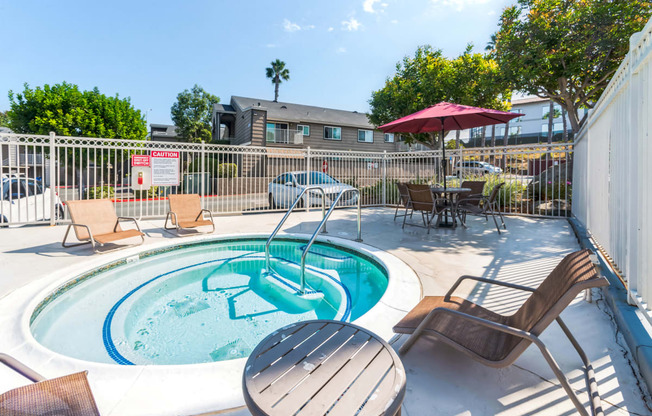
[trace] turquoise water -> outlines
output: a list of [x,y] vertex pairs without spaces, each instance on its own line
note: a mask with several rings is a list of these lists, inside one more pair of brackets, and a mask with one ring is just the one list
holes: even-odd
[[[376,304],[386,290],[387,278],[385,270],[370,258],[327,244],[315,243],[307,257],[306,280],[309,288],[323,293],[323,297],[312,300],[301,299],[261,276],[264,265],[264,240],[232,240],[207,244],[191,245],[151,256],[104,270],[52,297],[33,317],[31,328],[34,336],[43,345],[58,353],[90,361],[124,364],[183,364],[213,362],[248,356],[257,343],[274,330],[293,322],[309,319],[334,319],[352,321],[361,316]],[[298,282],[300,258],[306,242],[277,239],[272,246],[272,266],[278,274],[294,282]]]

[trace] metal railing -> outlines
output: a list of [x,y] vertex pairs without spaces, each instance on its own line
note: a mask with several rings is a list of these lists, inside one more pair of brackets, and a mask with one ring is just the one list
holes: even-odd
[[[265,245],[265,269],[268,273],[272,271],[270,261],[270,247],[271,243],[278,233],[290,215],[303,199],[304,194],[310,191],[315,190],[320,191],[322,195],[322,222],[316,233],[318,234],[323,226],[323,232],[326,232],[326,224],[325,220],[327,219],[325,208],[326,193],[322,187],[318,186],[309,186],[302,190],[284,216],[269,237]],[[329,212],[332,211],[332,206]]]
[[[305,293],[305,269],[306,257],[309,251],[323,227],[325,228],[327,220],[342,197],[347,192],[352,192],[344,190],[340,192],[336,198],[332,203],[328,211],[325,215],[304,249],[301,257],[300,280],[300,294]],[[354,192],[358,194],[357,219],[357,235],[356,242],[362,242],[361,233],[361,209],[359,191],[355,190]],[[266,250],[266,257],[268,253]]]
[[[359,189],[362,207],[394,206],[400,202],[396,182],[441,184],[444,179],[441,173],[443,162],[448,164],[447,171],[460,174],[446,178],[449,187],[469,178],[487,181],[486,192],[499,180],[507,183],[498,198],[498,206],[502,213],[554,217],[564,217],[570,213],[572,188],[571,179],[573,144],[505,146],[447,150],[447,160],[443,161],[441,151],[389,152],[322,150],[299,148],[216,145],[212,144],[29,135],[0,133],[0,172],[3,176],[0,197],[0,225],[17,224],[59,223],[68,221],[65,205],[67,200],[108,198],[113,200],[118,216],[139,216],[142,209],[142,218],[164,218],[169,210],[167,196],[174,193],[195,193],[201,196],[202,206],[216,215],[222,215],[285,211],[303,186],[323,185],[332,200],[344,186]],[[176,159],[168,173],[176,173],[163,184],[144,189],[132,188],[132,156],[150,156],[161,151],[175,153]],[[500,173],[488,173],[475,169],[457,169],[459,162],[485,162],[501,169]],[[284,175],[311,171],[304,182],[294,176],[295,187],[276,187]],[[314,180],[313,176],[320,172],[329,174],[331,185]],[[354,199],[343,198],[342,206],[355,207]],[[308,210],[310,206],[296,208]]]
[[652,192],[652,147],[649,140],[652,128],[649,122],[652,105],[648,97],[652,94],[652,18],[641,31],[630,38],[629,52],[605,89],[576,138],[575,146],[576,152],[573,184],[578,185],[573,195],[573,214],[587,229],[595,241],[625,281],[629,302],[638,306],[648,321],[652,324],[652,276],[649,272],[652,255],[652,222],[650,218],[650,196]]

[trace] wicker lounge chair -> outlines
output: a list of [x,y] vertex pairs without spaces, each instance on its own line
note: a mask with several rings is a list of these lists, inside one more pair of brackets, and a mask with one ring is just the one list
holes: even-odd
[[[202,209],[200,197],[198,194],[172,194],[168,196],[170,209],[167,215],[164,227],[169,230],[174,229],[181,235],[193,235],[191,234],[181,234],[182,230],[192,229],[204,226],[212,226],[211,232],[215,232],[215,227],[212,214],[209,210]],[[204,212],[208,214],[211,219],[208,220],[203,217]],[[174,226],[168,227],[169,221]]]
[[99,416],[99,412],[86,377],[87,372],[81,372],[48,380],[13,358],[5,354],[0,354],[0,362],[32,381],[35,383],[20,387],[0,395],[0,414],[8,416],[39,415],[78,416]]
[[[421,184],[407,184],[410,203],[410,207],[413,211],[417,211],[421,212],[424,225],[425,228],[427,228],[429,233],[432,221],[437,215],[437,221],[435,225],[439,224],[442,214],[448,207],[448,200],[441,198],[435,198],[429,185]],[[406,224],[407,215],[404,216],[403,227],[404,228]],[[416,224],[407,224],[411,226]]]
[[[398,353],[405,354],[418,338],[425,333],[433,335],[439,340],[465,353],[475,360],[492,367],[501,368],[512,364],[532,342],[538,347],[580,414],[587,415],[586,411],[548,350],[539,337],[549,324],[556,320],[580,356],[585,366],[587,385],[593,414],[603,414],[591,363],[559,315],[582,290],[609,285],[606,278],[599,276],[589,257],[589,250],[584,250],[568,254],[541,284],[537,289],[482,278],[461,276],[445,296],[427,296],[392,329],[397,333],[412,334],[400,348]],[[516,313],[510,316],[500,315],[464,299],[451,295],[465,278],[533,293]]]
[[[62,246],[67,248],[90,243],[94,251],[99,253],[96,247],[96,243],[102,246],[105,244],[133,237],[141,237],[141,242],[132,245],[138,245],[144,243],[144,235],[141,231],[135,218],[129,217],[117,217],[113,204],[110,199],[99,199],[95,200],[70,200],[65,202],[72,222],[68,227],[63,240]],[[77,238],[81,243],[70,244],[66,245],[66,241],[70,231],[73,227]],[[120,225],[120,221],[132,221],[135,225],[137,229],[131,229],[123,230]]]
[[[412,216],[413,211],[412,210],[407,185],[406,183],[397,183],[397,188],[399,193],[400,203],[396,208],[394,220],[398,217],[402,217],[408,215]],[[405,214],[398,214],[399,209],[405,208]],[[410,213],[408,214],[408,210]]]
[[483,216],[488,222],[488,216],[491,215],[493,219],[499,234],[501,234],[500,228],[496,219],[496,213],[500,218],[503,228],[506,229],[506,225],[503,218],[502,214],[498,208],[497,199],[500,189],[506,183],[500,183],[495,185],[490,195],[489,196],[477,195],[470,195],[457,201],[456,210],[458,216],[463,226],[466,227],[466,218],[467,214],[471,214]]

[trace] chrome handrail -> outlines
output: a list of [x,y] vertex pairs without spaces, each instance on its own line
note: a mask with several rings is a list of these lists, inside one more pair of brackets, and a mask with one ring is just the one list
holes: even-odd
[[[289,216],[293,211],[300,201],[305,193],[310,190],[317,190],[321,192],[322,196],[322,214],[324,219],[326,215],[325,212],[325,206],[326,194],[324,190],[321,186],[313,185],[314,186],[309,186],[303,189],[287,212],[283,218],[279,223],[268,239],[265,246],[265,252],[266,272],[268,273],[271,271],[269,250],[271,242],[280,230],[283,225]],[[310,205],[310,199],[309,197],[306,205]],[[322,223],[324,223],[324,231],[326,230],[324,221],[322,219]],[[321,225],[318,230],[318,232],[321,228]]]
[[358,194],[357,203],[357,238],[355,241],[361,242],[361,197],[358,188],[353,190],[345,190],[341,191],[331,205],[328,211],[323,218],[317,229],[313,234],[302,254],[301,261],[300,284],[300,294],[305,293],[305,268],[306,256],[319,233],[322,227],[326,222],[339,201],[345,192],[354,192]]

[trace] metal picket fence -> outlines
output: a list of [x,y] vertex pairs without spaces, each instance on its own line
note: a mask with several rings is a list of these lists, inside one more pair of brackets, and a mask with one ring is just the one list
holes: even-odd
[[[558,217],[570,215],[573,145],[563,144],[447,150],[444,162],[441,151],[377,152],[336,151],[305,148],[234,146],[93,138],[13,134],[0,134],[0,172],[2,179],[0,202],[0,225],[61,222],[68,220],[65,205],[66,200],[111,198],[119,215],[141,218],[163,218],[168,211],[167,195],[174,193],[196,193],[201,195],[203,207],[217,214],[234,214],[283,211],[301,186],[318,183],[334,192],[345,184],[359,188],[362,206],[393,206],[399,203],[396,182],[443,183],[442,163],[446,163],[448,186],[455,186],[468,179],[486,180],[485,193],[496,183],[506,182],[499,196],[499,205],[504,213]],[[132,156],[150,156],[162,152],[174,156],[173,182],[145,188],[136,186],[132,165]],[[355,206],[356,200],[345,200],[343,206]],[[308,202],[302,209],[310,209],[312,203]]]

